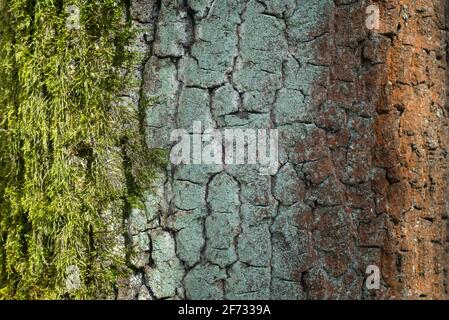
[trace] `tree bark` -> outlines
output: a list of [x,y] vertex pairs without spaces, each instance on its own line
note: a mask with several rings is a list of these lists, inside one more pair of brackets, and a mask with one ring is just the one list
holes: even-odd
[[[148,196],[145,210],[134,209],[127,220],[132,251],[129,262],[135,269],[134,276],[120,282],[119,298],[136,299],[294,299],[447,298],[447,209],[447,119],[446,2],[442,0],[413,1],[409,0],[366,1],[362,0],[190,0],[180,1],[132,0],[129,13],[139,31],[133,49],[142,53],[143,60],[137,74],[142,86],[132,94],[140,101],[157,101],[146,110],[147,143],[150,148],[171,149],[170,134],[175,129],[191,130],[194,121],[201,121],[204,127],[225,128],[279,129],[279,170],[273,175],[260,175],[255,165],[170,165],[161,173],[155,191]],[[365,284],[367,266],[379,266],[381,280],[379,289],[369,289]],[[380,11],[380,30],[371,30],[366,26],[368,5],[375,5]]]

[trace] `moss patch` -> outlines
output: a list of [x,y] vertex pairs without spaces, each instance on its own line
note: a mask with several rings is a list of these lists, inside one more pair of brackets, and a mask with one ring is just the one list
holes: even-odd
[[[118,96],[130,82],[122,71],[133,67],[133,57],[125,48],[133,34],[126,18],[126,1],[104,0],[0,0],[0,298],[24,299],[110,297],[114,292],[115,279],[124,264],[122,256],[115,247],[123,216],[119,203],[126,207],[127,199],[136,198],[149,183],[156,158],[146,151],[139,118],[139,110],[119,103]],[[67,21],[71,14],[67,7],[74,4],[80,11],[80,28],[68,27]]]

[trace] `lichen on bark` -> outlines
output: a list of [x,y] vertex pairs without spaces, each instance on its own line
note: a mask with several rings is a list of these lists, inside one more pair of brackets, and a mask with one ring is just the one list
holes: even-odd
[[[121,241],[124,210],[140,197],[140,191],[151,179],[154,155],[149,152],[141,138],[140,111],[129,103],[123,93],[134,84],[127,70],[135,70],[135,57],[128,47],[133,34],[127,15],[127,2],[111,0],[88,1],[18,0],[1,0],[0,5],[0,174],[0,298],[97,298],[114,297],[116,275],[126,272],[123,250],[117,247]],[[79,26],[70,27],[68,20],[74,5],[79,12]]]
[[[138,24],[153,31],[146,44],[149,58],[143,70],[142,96],[160,95],[160,99],[146,116],[148,145],[170,149],[170,131],[177,128],[190,130],[193,121],[201,120],[206,128],[277,128],[280,134],[280,169],[276,175],[261,177],[249,166],[207,166],[171,165],[161,174],[158,196],[150,201],[147,225],[137,233],[157,244],[156,248],[146,246],[142,253],[151,259],[145,266],[139,263],[126,289],[119,292],[120,298],[195,299],[302,299],[439,298],[447,296],[447,201],[444,196],[447,189],[447,160],[446,62],[447,10],[445,1],[372,0],[178,0],[137,0],[131,2],[131,18]],[[380,289],[370,291],[364,284],[369,265],[379,266],[381,273]],[[380,12],[380,30],[371,30],[366,26],[368,5],[376,5]]]

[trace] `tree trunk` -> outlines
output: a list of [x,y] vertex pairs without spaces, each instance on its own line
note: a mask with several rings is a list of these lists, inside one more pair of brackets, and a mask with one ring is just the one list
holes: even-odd
[[[115,298],[128,299],[449,299],[448,173],[447,0],[178,0],[76,1],[79,6],[68,1],[0,0],[0,233],[0,298]],[[155,168],[165,151],[170,161],[162,168]],[[137,31],[129,46],[129,21]],[[126,49],[136,52],[135,66]],[[132,274],[124,276],[124,269],[130,269]],[[154,178],[152,191],[147,182]]]
[[[277,129],[279,133],[279,169],[275,174],[261,175],[256,165],[226,165],[170,164],[162,173],[155,192],[148,196],[145,210],[133,210],[128,220],[131,245],[134,251],[129,260],[136,270],[134,276],[120,283],[119,298],[256,299],[447,298],[447,185],[446,4],[443,0],[391,0],[380,2],[349,0],[191,0],[179,1],[133,0],[129,12],[139,32],[134,48],[145,56],[137,76],[142,84],[136,95],[142,100],[156,101],[145,113],[147,141],[150,148],[172,149],[170,135],[174,129],[185,129],[191,133],[194,121],[201,121],[203,129]],[[380,287],[372,288],[365,281],[373,267],[380,270]],[[379,29],[370,28],[369,21],[378,8],[380,14]]]

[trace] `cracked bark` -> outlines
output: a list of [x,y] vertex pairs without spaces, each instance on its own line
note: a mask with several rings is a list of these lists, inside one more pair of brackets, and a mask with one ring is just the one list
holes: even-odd
[[[227,128],[277,128],[280,132],[280,167],[276,176],[260,176],[254,166],[209,166],[169,165],[156,183],[156,192],[149,194],[145,210],[133,209],[127,223],[136,228],[137,252],[131,262],[136,274],[120,286],[119,299],[248,299],[447,298],[447,186],[446,9],[444,0],[419,1],[393,0],[379,2],[348,0],[322,1],[207,0],[173,1],[131,0],[130,14],[140,32],[134,48],[146,56],[137,75],[143,85],[134,95],[138,101],[158,97],[157,103],[146,110],[146,131],[149,148],[171,148],[170,131],[176,128],[190,129],[194,120],[201,120],[206,127]],[[381,8],[381,30],[373,33],[365,28],[366,7],[373,3]],[[379,265],[382,277],[381,289],[372,291],[364,287],[365,270],[368,265]]]

